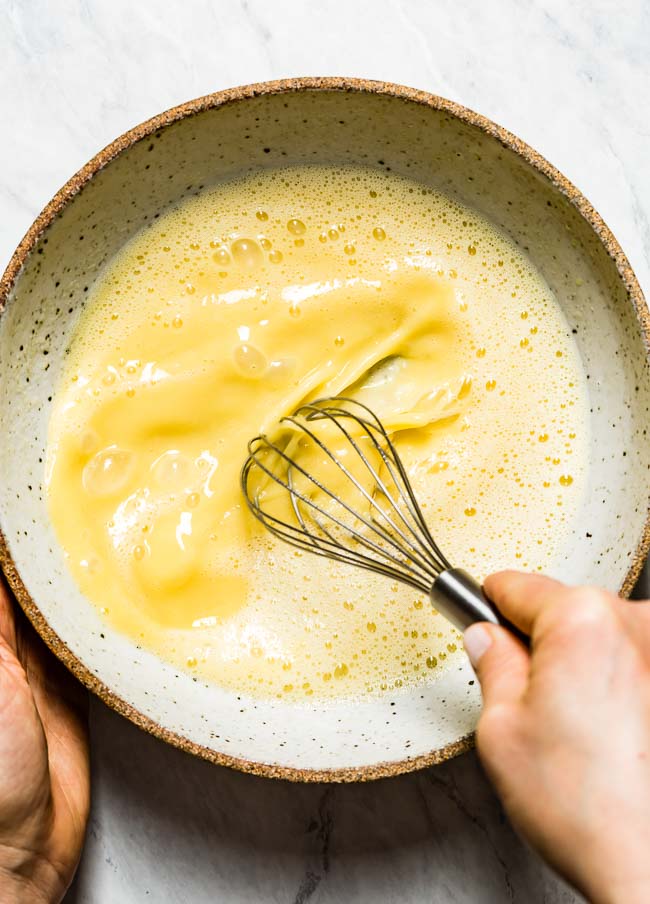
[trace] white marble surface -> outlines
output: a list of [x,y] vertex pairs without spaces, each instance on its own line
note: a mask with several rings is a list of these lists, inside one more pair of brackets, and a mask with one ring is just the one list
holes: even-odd
[[[533,144],[585,192],[618,236],[647,292],[650,288],[650,170],[647,165],[650,82],[650,5],[644,0],[407,0],[302,0],[211,0],[0,0],[0,97],[3,113],[3,139],[0,143],[0,262],[3,266],[32,219],[59,186],[97,150],[136,122],[186,99],[232,85],[291,75],[354,75],[391,80],[434,91],[483,112]],[[94,702],[92,716],[94,804],[86,851],[68,904],[152,902],[398,902],[552,904],[577,900],[513,834],[471,753],[438,769],[369,786],[337,787],[292,786],[231,773],[194,760],[155,741]]]

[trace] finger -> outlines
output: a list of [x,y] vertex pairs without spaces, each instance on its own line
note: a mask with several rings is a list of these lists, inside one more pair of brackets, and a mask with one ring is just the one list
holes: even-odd
[[18,656],[24,668],[44,724],[50,716],[50,711],[60,711],[59,701],[73,711],[75,718],[82,723],[86,723],[88,708],[88,695],[83,687],[47,647],[28,620],[18,614],[16,639]]
[[48,760],[54,801],[63,800],[79,832],[83,831],[89,808],[89,785],[90,781],[88,735],[88,693],[74,677],[48,649],[26,618],[19,623],[18,642],[19,652],[29,683],[33,698],[47,741]]
[[527,635],[532,636],[534,625],[542,611],[558,603],[559,592],[566,589],[565,585],[558,581],[541,575],[528,574],[514,571],[504,571],[486,577],[484,588],[487,595],[501,613]]
[[15,611],[15,605],[12,594],[7,585],[3,575],[0,579],[0,637],[15,655],[17,651],[16,644]]
[[464,645],[474,669],[479,679],[483,695],[484,709],[500,703],[512,703],[521,699],[527,687],[530,664],[530,657],[523,644],[504,629],[481,621],[467,628],[464,635]]

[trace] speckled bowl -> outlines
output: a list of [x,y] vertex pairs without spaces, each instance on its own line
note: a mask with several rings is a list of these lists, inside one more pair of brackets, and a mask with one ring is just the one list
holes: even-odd
[[580,348],[591,390],[593,439],[590,487],[579,526],[553,571],[569,581],[594,583],[630,592],[650,543],[647,515],[650,479],[648,344],[648,312],[638,284],[618,244],[593,208],[567,180],[529,147],[485,118],[439,97],[389,84],[343,79],[297,79],[225,91],[184,104],[132,129],[96,156],[50,202],[16,250],[0,284],[0,475],[0,554],[5,571],[22,607],[52,650],[101,699],[147,731],[205,759],[259,774],[299,780],[363,780],[397,774],[446,759],[470,746],[480,698],[469,665],[460,657],[434,686],[377,700],[310,707],[254,700],[195,682],[111,630],[73,584],[48,518],[42,483],[47,426],[52,398],[68,344],[89,288],[103,264],[144,224],[173,203],[211,183],[254,168],[317,162],[357,162],[393,170],[434,186],[476,208],[512,236],[526,250],[557,295]]

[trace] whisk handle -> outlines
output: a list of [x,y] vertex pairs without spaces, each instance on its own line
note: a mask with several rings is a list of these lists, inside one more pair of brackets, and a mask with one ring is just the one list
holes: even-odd
[[452,568],[442,572],[435,581],[430,592],[432,602],[436,609],[461,631],[478,621],[486,621],[506,628],[528,647],[530,639],[514,625],[502,616],[486,596],[480,584],[464,570],[457,568]]

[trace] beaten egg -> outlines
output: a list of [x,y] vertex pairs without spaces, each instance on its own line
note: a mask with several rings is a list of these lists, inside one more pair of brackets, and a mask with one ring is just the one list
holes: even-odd
[[478,214],[426,186],[371,168],[317,166],[261,171],[188,197],[141,230],[105,268],[94,283],[71,344],[50,421],[46,473],[49,510],[69,567],[84,594],[114,628],[176,666],[238,692],[300,700],[365,694],[434,681],[461,651],[460,637],[419,593],[397,583],[292,549],[266,534],[248,511],[238,483],[248,440],[309,399],[340,394],[353,395],[377,412],[395,441],[433,534],[451,561],[481,576],[505,566],[544,571],[551,567],[574,522],[586,486],[589,421],[585,376],[571,333],[549,287],[521,249]]

